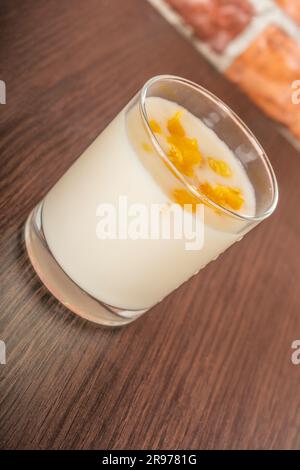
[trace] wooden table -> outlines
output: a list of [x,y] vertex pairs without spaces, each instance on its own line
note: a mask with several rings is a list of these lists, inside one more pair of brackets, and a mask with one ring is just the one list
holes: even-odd
[[[2,0],[0,21],[1,47],[1,78],[7,84],[7,105],[0,105],[1,119],[1,321],[0,339],[6,341],[7,365],[1,365],[0,424],[0,447],[8,449],[133,449],[300,448],[300,367],[291,363],[291,341],[300,338],[300,180],[300,155],[277,131],[276,127],[241,93],[221,76],[147,3],[141,0],[38,0]],[[23,224],[30,210],[148,78],[159,73],[177,74],[196,81],[225,100],[249,125],[267,150],[278,177],[281,195],[277,213],[138,321],[120,330],[102,329],[83,321],[62,307],[43,287],[29,264],[23,245]]]

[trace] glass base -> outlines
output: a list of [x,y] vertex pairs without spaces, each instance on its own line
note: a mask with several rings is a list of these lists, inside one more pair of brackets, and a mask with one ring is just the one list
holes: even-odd
[[25,242],[29,258],[38,276],[50,292],[64,305],[70,310],[81,317],[85,319],[101,325],[112,326],[121,326],[132,322],[147,310],[130,311],[112,307],[94,298],[83,290],[64,272],[55,259],[50,251],[43,233],[41,213],[42,213],[42,201],[30,214],[26,222],[25,229]]

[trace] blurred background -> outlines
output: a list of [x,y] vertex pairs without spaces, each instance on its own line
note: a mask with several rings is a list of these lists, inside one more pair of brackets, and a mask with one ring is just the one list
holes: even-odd
[[183,34],[188,37],[197,49],[218,69],[241,88],[266,114],[285,127],[281,129],[299,149],[300,135],[300,109],[294,106],[300,102],[300,67],[300,0],[149,0],[164,16],[171,23]]

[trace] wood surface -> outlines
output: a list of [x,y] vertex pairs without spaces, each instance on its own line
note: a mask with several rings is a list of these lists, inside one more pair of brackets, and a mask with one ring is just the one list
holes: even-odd
[[[291,342],[300,338],[300,155],[279,133],[274,123],[266,117],[232,84],[219,74],[144,0],[1,0],[0,31],[0,77],[7,84],[7,105],[0,105],[1,205],[1,262],[0,339],[6,341],[7,365],[0,365],[1,386],[0,401],[0,447],[6,449],[180,449],[300,448],[300,367],[291,363]],[[161,73],[180,75],[199,83],[226,101],[252,129],[267,151],[277,175],[280,188],[280,202],[276,213],[204,270],[133,324],[117,330],[99,328],[73,315],[55,300],[41,284],[28,261],[23,244],[23,226],[29,212],[73,162],[148,78]]]

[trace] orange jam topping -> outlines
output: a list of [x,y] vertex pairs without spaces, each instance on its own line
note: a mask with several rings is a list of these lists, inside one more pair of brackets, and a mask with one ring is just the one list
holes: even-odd
[[211,157],[208,157],[208,164],[211,169],[217,174],[223,177],[227,178],[232,176],[232,172],[228,164],[223,160],[218,160]]
[[150,144],[145,142],[143,142],[142,145],[143,150],[149,153],[153,152],[152,151],[152,148]]
[[200,185],[200,189],[202,193],[214,202],[229,209],[238,210],[240,209],[244,202],[240,189],[232,187],[225,186],[220,184],[218,184],[213,187],[210,183],[207,182]]
[[163,133],[162,132],[161,128],[159,124],[156,120],[152,119],[149,122],[150,127],[153,132],[159,134]]
[[[184,111],[179,111],[167,120],[167,129],[170,134],[165,137],[169,145],[168,154],[170,160],[179,172],[189,177],[195,177],[195,168],[202,165],[206,161],[210,169],[218,175],[224,178],[230,178],[232,175],[232,171],[228,163],[223,160],[203,156],[199,148],[197,139],[188,137],[182,124],[180,119]],[[241,190],[237,188],[220,184],[213,185],[209,182],[199,183],[199,179],[197,185],[200,193],[212,201],[226,208],[237,211],[242,207],[244,200]],[[183,189],[175,189],[172,194],[172,199],[182,206],[187,205],[191,205],[191,210],[195,213],[197,204],[202,203],[209,207],[213,206],[207,201],[202,201],[194,196],[187,190]],[[154,133],[162,134],[162,130],[158,122],[152,119],[149,122],[151,128]],[[199,172],[196,179],[201,178],[201,174]],[[144,150],[149,151],[144,145],[143,143]],[[218,209],[213,210],[220,214]]]
[[[236,188],[228,187],[221,185],[217,185],[213,188],[209,183],[205,183],[199,186],[202,193],[214,202],[222,206],[235,210],[239,210],[245,200],[242,198],[240,190]],[[196,212],[196,208],[197,204],[203,203],[209,207],[213,207],[208,202],[202,201],[191,194],[188,190],[184,189],[175,189],[172,194],[172,199],[178,204],[182,206],[187,205],[191,205],[192,212]]]
[[202,202],[194,196],[185,189],[175,189],[172,194],[172,198],[175,202],[176,203],[182,206],[189,204],[191,207],[192,212],[196,212],[196,206]]
[[203,158],[198,146],[197,139],[188,137],[180,121],[181,112],[179,111],[167,121],[167,128],[170,134],[167,138],[167,142],[170,144],[170,148],[168,152],[168,155],[171,161],[178,170],[185,175],[192,177],[194,173],[194,167],[202,163]]
[[180,137],[184,137],[185,135],[185,131],[180,121],[180,117],[182,116],[183,112],[181,111],[177,111],[174,116],[169,119],[167,123],[167,128],[170,134],[171,135]]

